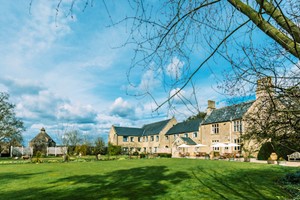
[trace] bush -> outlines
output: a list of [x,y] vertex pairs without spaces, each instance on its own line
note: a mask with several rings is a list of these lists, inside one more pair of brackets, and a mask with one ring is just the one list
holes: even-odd
[[158,153],[158,156],[162,158],[171,158],[172,156],[172,154],[166,153]]
[[267,142],[263,144],[260,149],[257,157],[258,160],[268,160],[268,159],[272,152],[274,152],[274,150],[271,144],[271,142]]
[[274,152],[280,157],[284,158],[286,160],[288,159],[287,156],[288,155],[294,152],[294,151],[289,149],[284,146],[288,146],[293,148],[290,149],[292,149],[298,150],[299,148],[300,147],[295,147],[288,144],[289,145],[276,145],[276,144],[269,142],[265,142],[261,147],[258,154],[258,160],[267,160],[271,153]]
[[144,153],[142,153],[138,156],[140,156],[140,158],[146,158],[146,154]]
[[38,151],[37,151],[35,155],[37,155],[34,157],[36,158],[32,160],[32,162],[37,163],[42,163],[42,158],[41,160],[42,154],[42,152]]
[[279,180],[279,184],[282,185],[283,188],[292,195],[293,199],[300,199],[300,189],[299,191],[300,185],[300,171],[298,171],[294,173],[289,173],[285,175],[285,176],[280,179]]

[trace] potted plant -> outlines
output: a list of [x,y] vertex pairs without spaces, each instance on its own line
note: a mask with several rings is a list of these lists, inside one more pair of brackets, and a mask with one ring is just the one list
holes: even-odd
[[234,161],[235,159],[235,154],[231,153],[228,155],[229,162],[230,161]]
[[210,160],[210,155],[209,154],[205,154],[205,158],[206,160]]
[[250,155],[246,156],[244,156],[244,162],[250,162]]
[[270,156],[267,161],[268,164],[274,164],[275,162]]
[[277,164],[280,165],[285,165],[286,164],[286,160],[282,157],[281,157],[277,160]]

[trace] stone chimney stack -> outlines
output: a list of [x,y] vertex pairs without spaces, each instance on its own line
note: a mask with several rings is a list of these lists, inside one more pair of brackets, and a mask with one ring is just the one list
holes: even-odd
[[209,100],[208,100],[208,104],[206,112],[207,115],[211,115],[209,114],[216,108],[215,105],[215,101]]
[[262,78],[258,80],[257,81],[256,98],[257,99],[262,97],[266,97],[273,96],[274,92],[274,86],[272,82],[272,78],[270,77],[266,77]]

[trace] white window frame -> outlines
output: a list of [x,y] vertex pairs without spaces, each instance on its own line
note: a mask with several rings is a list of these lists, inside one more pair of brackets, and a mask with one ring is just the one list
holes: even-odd
[[159,142],[159,135],[156,135],[156,142]]
[[193,138],[194,138],[198,137],[198,133],[196,132],[193,133]]
[[237,120],[235,121],[234,122],[234,126],[233,124],[234,128],[234,132],[242,132],[242,120]]
[[[240,140],[241,142],[240,138],[236,138],[235,140],[234,138],[234,142],[235,144],[239,144],[240,146]],[[241,147],[239,146],[235,146],[234,149],[236,151],[240,151],[241,149]]]
[[154,136],[152,136],[154,135],[150,136],[150,141],[153,142],[154,140]]
[[[213,151],[220,151],[220,147],[213,147]],[[219,140],[212,140],[212,144],[219,143]]]
[[211,128],[212,126],[212,134],[219,134],[219,125],[217,122],[216,124],[212,124]]
[[123,136],[123,142],[128,142],[128,136]]

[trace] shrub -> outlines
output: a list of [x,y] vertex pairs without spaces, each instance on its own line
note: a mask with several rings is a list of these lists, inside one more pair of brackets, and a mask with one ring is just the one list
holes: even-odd
[[146,158],[146,154],[144,153],[142,153],[138,156],[140,156],[140,158]]
[[258,157],[257,155],[258,160],[268,160],[269,157],[272,152],[274,152],[274,150],[271,144],[271,142],[267,142],[263,144],[260,149],[258,153]]
[[258,160],[267,160],[268,158],[272,152],[276,152],[279,158],[280,157],[285,158],[283,159],[287,160],[287,155],[288,155],[294,152],[294,151],[287,148],[284,146],[289,146],[293,148],[291,149],[299,149],[299,147],[295,147],[290,145],[276,145],[275,143],[267,142],[261,146],[261,147],[258,153],[258,157],[257,155]]
[[279,184],[282,185],[283,188],[292,195],[293,199],[300,199],[300,189],[299,191],[300,185],[300,171],[298,171],[294,173],[289,173],[285,175],[285,176],[280,179],[279,180]]
[[41,156],[42,158],[42,152],[38,151],[37,151],[35,155],[36,155],[35,158],[35,159],[31,160],[35,163],[42,163]]
[[162,158],[171,158],[172,156],[172,154],[168,153],[158,153],[158,156]]

